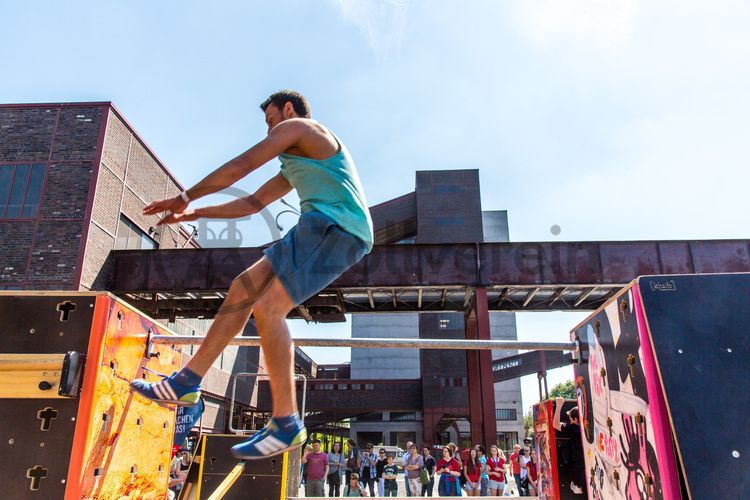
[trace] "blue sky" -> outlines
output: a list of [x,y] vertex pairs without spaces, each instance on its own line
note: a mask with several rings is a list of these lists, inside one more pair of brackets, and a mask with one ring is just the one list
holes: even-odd
[[[278,1],[44,2],[25,3],[0,0],[4,20],[0,101],[27,102],[112,100],[177,177],[189,185],[263,136],[265,127],[257,105],[272,91],[286,87],[300,89],[312,102],[314,116],[339,134],[354,154],[371,205],[412,190],[416,169],[480,168],[484,209],[508,209],[513,241],[747,238],[750,125],[750,5],[745,1],[594,1],[572,0],[470,1],[352,0]],[[562,340],[583,314],[519,314],[519,338]],[[291,322],[296,335],[348,335],[348,325],[307,325]],[[241,182],[239,187],[251,192],[277,169],[274,162]],[[310,349],[316,361],[346,359],[346,353]],[[256,227],[245,231],[247,245],[265,242],[268,234]],[[526,407],[536,395],[536,380],[523,380]],[[280,219],[287,229],[295,221],[287,214]],[[563,380],[569,373],[556,371],[551,381]],[[549,232],[554,223],[563,229],[556,237]]]

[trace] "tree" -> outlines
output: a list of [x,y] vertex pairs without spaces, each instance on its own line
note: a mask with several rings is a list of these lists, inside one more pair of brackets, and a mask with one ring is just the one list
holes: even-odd
[[524,415],[524,421],[525,437],[529,437],[533,435],[534,431],[533,416],[533,407],[530,407]]
[[562,397],[566,399],[576,399],[576,390],[575,385],[573,380],[570,380],[556,385],[550,390],[549,395],[550,399],[557,397]]

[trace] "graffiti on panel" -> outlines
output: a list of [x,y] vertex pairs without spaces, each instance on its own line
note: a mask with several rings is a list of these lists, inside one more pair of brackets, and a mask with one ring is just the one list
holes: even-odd
[[540,491],[539,496],[545,498],[555,498],[554,473],[552,469],[553,465],[551,450],[551,440],[550,433],[551,417],[548,410],[549,406],[549,402],[543,401],[533,407],[535,429],[535,439],[538,462]]
[[607,306],[576,331],[576,335],[588,345],[588,363],[576,367],[576,386],[578,402],[582,417],[582,431],[584,435],[584,452],[590,499],[659,500],[663,498],[655,450],[653,427],[649,416],[649,403],[640,347],[638,327],[633,308],[632,289]]

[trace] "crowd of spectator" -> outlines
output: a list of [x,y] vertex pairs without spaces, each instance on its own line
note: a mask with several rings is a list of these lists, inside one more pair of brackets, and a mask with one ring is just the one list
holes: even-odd
[[[321,442],[316,439],[304,450],[302,458],[302,479],[307,497],[325,497],[324,485],[328,484],[328,497],[362,497],[431,496],[507,496],[512,495],[527,496],[536,495],[537,471],[535,454],[528,439],[524,441],[524,446],[516,445],[509,457],[495,444],[490,445],[488,454],[483,446],[477,445],[471,449],[459,450],[455,444],[450,443],[436,450],[428,446],[419,447],[408,441],[402,460],[404,479],[404,491],[400,493],[398,479],[399,470],[394,455],[369,443],[363,448],[358,447],[354,440],[349,439],[346,453],[339,442],[334,443],[328,453],[321,451]],[[508,479],[513,476],[514,490]]]

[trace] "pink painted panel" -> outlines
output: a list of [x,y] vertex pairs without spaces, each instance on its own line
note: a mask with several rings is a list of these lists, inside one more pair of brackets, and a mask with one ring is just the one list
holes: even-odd
[[649,411],[654,432],[654,441],[657,454],[660,458],[659,467],[661,474],[664,497],[668,499],[680,499],[680,491],[678,481],[678,471],[675,456],[666,402],[658,372],[646,320],[644,315],[642,303],[638,286],[634,286],[632,296],[637,320],[642,352],[643,367],[650,399]]

